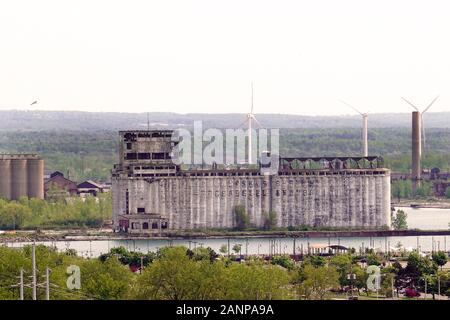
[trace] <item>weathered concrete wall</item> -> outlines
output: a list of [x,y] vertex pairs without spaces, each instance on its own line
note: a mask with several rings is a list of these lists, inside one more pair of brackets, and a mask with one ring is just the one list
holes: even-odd
[[390,184],[389,171],[385,170],[384,173],[371,174],[370,170],[354,172],[343,171],[318,175],[320,172],[301,175],[245,176],[178,176],[156,177],[152,179],[119,176],[113,177],[113,199],[114,225],[118,225],[118,215],[127,213],[125,195],[127,189],[129,196],[129,212],[136,215],[139,208],[145,208],[146,214],[159,215],[168,221],[168,229],[225,228],[232,228],[234,224],[233,208],[239,204],[245,206],[251,222],[256,226],[262,226],[264,222],[264,214],[272,210],[277,213],[277,224],[281,227],[304,225],[313,226],[348,227],[375,227],[390,226]]

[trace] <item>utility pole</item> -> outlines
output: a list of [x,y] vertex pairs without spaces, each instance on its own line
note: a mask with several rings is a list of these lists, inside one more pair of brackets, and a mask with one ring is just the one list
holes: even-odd
[[32,247],[32,298],[33,300],[37,300],[37,286],[36,269],[36,265],[35,246],[35,242],[33,242]]
[[248,256],[248,243],[249,241],[247,237],[246,240],[246,260]]
[[45,282],[46,288],[46,300],[50,300],[50,282],[49,277],[51,269],[47,267],[46,270],[46,284]]
[[18,299],[23,300],[24,300],[24,279],[23,277],[24,271],[22,267],[20,270],[20,282],[19,284],[20,288],[19,286],[20,294],[20,298]]
[[436,275],[438,279],[438,295],[440,298],[441,293],[440,292],[440,277],[438,273],[436,274],[438,275]]
[[394,299],[394,295],[395,297],[394,292],[394,274],[391,278],[391,285],[392,295],[392,299]]
[[424,277],[425,285],[425,292],[424,299],[426,299],[427,293],[427,281],[426,277]]

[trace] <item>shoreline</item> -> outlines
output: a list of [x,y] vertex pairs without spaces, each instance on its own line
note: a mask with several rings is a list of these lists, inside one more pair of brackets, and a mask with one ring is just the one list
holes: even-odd
[[151,236],[135,235],[135,236],[115,234],[91,234],[67,234],[54,235],[36,234],[20,235],[20,232],[12,236],[4,235],[0,236],[0,244],[15,242],[51,242],[74,241],[118,241],[141,240],[178,240],[201,239],[256,238],[301,238],[305,239],[312,238],[318,238],[375,237],[388,237],[427,236],[435,236],[450,235],[450,230],[344,230],[338,231],[275,231],[257,232],[251,231],[231,232],[211,232],[207,233],[197,232],[192,232],[168,234],[160,236]]
[[419,199],[417,200],[401,200],[398,202],[391,202],[391,207],[402,208],[423,208],[444,209],[450,209],[450,201],[446,200],[426,201],[428,200]]

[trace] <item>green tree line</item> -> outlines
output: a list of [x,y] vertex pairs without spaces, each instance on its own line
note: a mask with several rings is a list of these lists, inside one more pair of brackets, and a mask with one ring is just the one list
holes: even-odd
[[49,201],[33,198],[22,197],[19,201],[11,201],[0,199],[0,229],[12,230],[19,229],[65,228],[101,227],[106,221],[111,220],[112,210],[111,193],[103,193],[96,197],[86,197],[85,199],[76,197],[65,199],[59,199],[55,201]]
[[[219,256],[209,248],[197,248],[191,251],[185,247],[166,247],[146,254],[128,251],[123,248],[116,248],[96,259],[87,259],[79,257],[71,250],[57,252],[55,248],[39,245],[36,249],[38,276],[38,282],[42,282],[45,268],[50,267],[51,299],[136,299],[169,300],[241,299],[246,300],[291,299],[320,300],[343,296],[351,287],[355,290],[354,294],[362,297],[371,295],[368,289],[368,273],[361,261],[368,265],[377,265],[381,267],[380,296],[391,297],[393,292],[399,292],[404,289],[412,289],[423,292],[426,280],[428,293],[435,295],[440,290],[441,294],[450,295],[450,272],[441,269],[449,259],[444,252],[436,252],[430,257],[421,257],[415,252],[408,254],[405,267],[399,263],[385,264],[388,258],[370,251],[364,257],[353,253],[340,254],[329,257],[310,255],[305,256],[302,261],[296,263],[287,256],[275,256],[269,261],[256,257],[248,257],[244,262],[237,255]],[[18,249],[0,247],[0,299],[18,299],[19,290],[15,285],[19,271],[22,267],[26,274],[31,274],[31,245]],[[69,290],[66,285],[68,275],[66,268],[71,265],[79,266],[81,273],[81,289]],[[31,299],[31,288],[25,287],[25,299]],[[44,288],[38,288],[38,299],[44,299]]]

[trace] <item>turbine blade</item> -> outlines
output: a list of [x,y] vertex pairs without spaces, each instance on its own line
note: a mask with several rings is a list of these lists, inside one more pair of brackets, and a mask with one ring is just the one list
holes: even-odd
[[245,120],[245,121],[240,124],[238,124],[240,125],[236,127],[239,128],[240,128],[244,125],[248,123],[248,119]]
[[403,97],[401,97],[403,100],[411,106],[417,111],[419,111],[419,109],[413,104]]
[[355,111],[361,115],[363,115],[363,113],[361,113],[358,109],[353,106],[342,100],[339,100],[340,102],[346,105],[351,108]]
[[439,97],[439,96],[440,95],[436,96],[433,100],[422,113],[422,114],[426,112],[435,102]]
[[259,121],[252,115],[252,118],[258,126],[259,128],[263,128],[263,127]]

